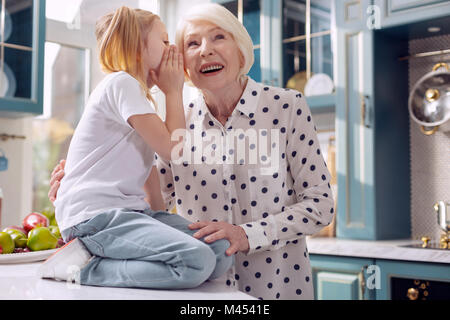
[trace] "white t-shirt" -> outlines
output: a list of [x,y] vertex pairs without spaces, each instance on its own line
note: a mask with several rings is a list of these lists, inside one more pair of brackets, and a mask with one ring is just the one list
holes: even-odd
[[155,109],[146,97],[137,80],[127,73],[122,71],[107,75],[99,84],[92,93],[70,144],[65,169],[65,175],[61,183],[55,203],[55,209],[56,219],[61,230],[64,230],[109,209],[116,208],[126,208],[138,210],[143,210],[149,208],[149,204],[144,200],[145,196],[143,187],[152,167],[154,159],[154,152],[131,126],[127,121],[130,116],[140,114],[156,113]]

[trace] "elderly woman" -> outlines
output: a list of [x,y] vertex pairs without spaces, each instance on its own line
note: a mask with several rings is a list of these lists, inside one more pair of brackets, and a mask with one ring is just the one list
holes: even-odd
[[[175,41],[184,56],[185,75],[188,81],[200,90],[200,96],[185,107],[187,132],[182,163],[168,162],[159,157],[157,163],[164,206],[169,211],[175,204],[177,213],[193,222],[188,228],[195,230],[194,237],[210,242],[225,238],[231,242],[226,254],[235,254],[235,265],[228,271],[225,283],[260,299],[314,299],[311,270],[305,236],[314,234],[333,220],[334,204],[329,182],[330,176],[322,155],[310,111],[302,94],[296,91],[261,85],[247,76],[254,60],[252,40],[242,24],[225,8],[216,4],[203,4],[193,8],[179,24]],[[62,165],[53,172],[53,182],[63,177]],[[163,205],[153,195],[152,208],[156,210]],[[53,183],[49,196],[56,195],[57,183]],[[145,190],[155,189],[155,182],[150,187],[152,172]]]

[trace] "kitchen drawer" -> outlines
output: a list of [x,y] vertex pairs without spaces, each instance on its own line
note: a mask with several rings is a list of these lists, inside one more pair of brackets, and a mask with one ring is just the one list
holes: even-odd
[[315,295],[315,300],[354,300],[375,299],[375,290],[367,287],[368,278],[372,275],[368,270],[369,266],[374,266],[376,260],[359,258],[311,254],[310,257]]

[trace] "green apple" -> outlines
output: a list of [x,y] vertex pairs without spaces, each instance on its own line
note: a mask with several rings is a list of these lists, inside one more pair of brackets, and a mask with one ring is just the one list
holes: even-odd
[[49,220],[49,225],[52,226],[57,226],[57,223],[55,217],[55,210],[53,208],[47,207],[41,213],[46,216]]
[[16,229],[9,228],[5,228],[3,231],[9,234],[14,241],[15,243],[15,247],[18,248],[25,248],[27,243],[27,238],[26,234]]
[[5,232],[0,232],[0,254],[6,254],[13,253],[14,249],[15,249],[15,245],[14,241],[11,237],[11,235]]
[[28,235],[27,247],[32,251],[36,251],[52,249],[56,248],[58,242],[58,238],[53,235],[49,228],[45,227],[38,227],[31,230]]
[[60,237],[61,239],[61,235],[59,227],[57,226],[50,225],[49,227],[48,227],[53,235],[59,239]]

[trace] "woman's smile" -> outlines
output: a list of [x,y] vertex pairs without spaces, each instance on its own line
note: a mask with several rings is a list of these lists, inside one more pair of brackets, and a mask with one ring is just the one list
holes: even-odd
[[218,74],[222,72],[223,71],[225,67],[223,64],[216,62],[212,62],[210,63],[206,63],[201,66],[200,70],[199,70],[201,74],[207,77],[213,76]]

